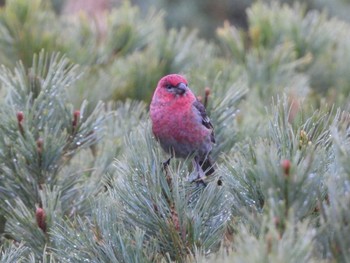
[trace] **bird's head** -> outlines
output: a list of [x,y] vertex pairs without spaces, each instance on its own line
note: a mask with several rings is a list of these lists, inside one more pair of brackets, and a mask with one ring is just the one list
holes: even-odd
[[177,74],[171,74],[166,76],[165,76],[161,79],[160,80],[157,87],[158,91],[164,94],[168,94],[174,96],[180,96],[185,94],[189,91],[188,86],[187,80],[182,76]]
[[178,105],[178,107],[182,107],[184,105],[191,105],[196,100],[195,96],[189,88],[187,80],[183,76],[176,74],[171,74],[165,76],[159,80],[157,87],[153,95],[151,106],[158,104],[168,105],[166,104]]

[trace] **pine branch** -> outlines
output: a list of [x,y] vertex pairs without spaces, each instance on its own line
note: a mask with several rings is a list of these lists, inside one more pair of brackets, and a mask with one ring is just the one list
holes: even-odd
[[73,222],[63,221],[60,224],[55,226],[52,233],[55,247],[54,254],[64,262],[75,261],[112,262],[152,262],[151,257],[151,251],[147,252],[152,246],[152,242],[148,241],[143,232],[139,230],[130,231],[130,229],[126,229],[120,220],[120,215],[114,199],[107,196],[103,196],[94,202],[91,216],[87,218],[76,218]]
[[348,250],[350,245],[350,241],[346,233],[348,232],[349,228],[350,217],[348,211],[348,205],[350,200],[349,195],[350,172],[349,165],[350,148],[349,131],[349,115],[346,111],[341,114],[338,111],[338,122],[335,122],[332,128],[332,140],[334,143],[335,157],[335,161],[332,166],[329,177],[327,179],[326,183],[328,190],[328,194],[327,198],[320,206],[324,229],[320,234],[318,240],[325,248],[328,253],[331,253],[336,260],[346,262],[349,258]]
[[[86,101],[79,110],[73,111],[73,106],[68,102],[67,89],[78,78],[77,67],[71,64],[67,59],[56,54],[50,56],[43,52],[34,58],[33,65],[28,71],[22,64],[18,64],[13,72],[3,67],[0,73],[0,79],[7,90],[7,96],[0,113],[3,120],[0,126],[1,137],[0,144],[4,150],[0,154],[2,165],[0,169],[2,179],[0,183],[1,207],[1,213],[4,213],[7,221],[5,231],[10,239],[26,242],[26,246],[31,248],[35,256],[33,261],[44,260],[55,260],[43,252],[51,242],[50,229],[59,218],[89,211],[87,204],[87,196],[102,190],[100,179],[103,174],[98,174],[90,180],[86,180],[83,170],[89,168],[86,149],[82,161],[76,166],[75,159],[80,151],[91,147],[96,147],[96,143],[101,139],[105,116],[103,104],[99,103],[92,111],[88,112]],[[92,159],[96,156],[96,148],[90,152]],[[107,168],[98,167],[101,171]]]
[[268,213],[272,211],[281,235],[284,233],[287,221],[291,212],[299,220],[309,217],[319,218],[319,204],[326,196],[325,180],[334,159],[331,146],[330,126],[339,119],[339,113],[334,115],[332,111],[326,112],[315,112],[310,118],[296,118],[294,124],[290,123],[290,107],[286,99],[277,102],[272,111],[273,115],[268,126],[268,132],[264,138],[258,138],[254,141],[243,142],[235,147],[236,153],[227,157],[226,162],[219,168],[223,175],[222,180],[227,189],[231,202],[231,209],[233,214],[256,229],[261,229],[260,223],[255,216],[261,212]]
[[309,227],[308,222],[297,223],[292,220],[288,220],[286,227],[285,233],[281,236],[278,228],[275,226],[272,218],[264,217],[261,218],[262,224],[262,228],[258,235],[253,234],[245,225],[240,225],[238,233],[235,237],[235,241],[229,253],[222,249],[221,253],[215,255],[208,258],[198,255],[198,262],[204,262],[272,262],[319,262],[313,259],[313,249],[315,235],[315,231]]
[[1,262],[5,263],[20,262],[18,263],[27,262],[28,258],[33,255],[31,253],[30,255],[30,250],[22,243],[18,244],[13,244],[6,247],[2,246],[0,247],[1,255]]
[[18,242],[23,241],[26,243],[26,246],[29,246],[35,254],[37,259],[39,258],[39,255],[41,255],[46,243],[46,236],[44,232],[38,225],[35,219],[35,210],[30,211],[26,205],[19,199],[15,199],[15,205],[10,204],[12,203],[7,202],[8,208],[6,212],[7,223],[6,226],[6,230],[9,234],[14,236],[12,238]]
[[[37,191],[41,184],[47,183],[53,185],[57,184],[57,176],[63,165],[80,149],[97,142],[104,117],[102,113],[102,103],[88,116],[84,116],[86,103],[82,105],[78,118],[74,125],[74,116],[71,105],[63,102],[67,100],[66,89],[76,78],[75,67],[69,64],[68,60],[57,55],[49,57],[43,52],[35,59],[28,75],[22,64],[17,67],[13,73],[3,67],[0,77],[8,91],[7,100],[9,104],[4,107],[2,111],[4,118],[0,128],[4,136],[1,143],[6,147],[3,157],[4,166],[3,167],[4,173],[9,175],[8,181],[14,186],[16,180],[20,180],[20,187],[25,191],[20,191],[19,194],[24,194],[22,200],[31,202],[32,207],[38,200]],[[13,112],[17,112],[17,121],[13,117]],[[35,75],[34,84],[32,81]]]
[[[213,88],[216,92],[211,97],[213,101],[210,101],[208,109],[208,114],[213,122],[215,134],[216,139],[217,143],[214,148],[213,153],[214,159],[220,154],[218,153],[227,152],[231,148],[238,138],[236,139],[238,131],[237,127],[237,123],[235,118],[239,112],[238,105],[240,101],[244,98],[247,92],[247,88],[245,82],[242,80],[235,82],[232,86],[225,87],[221,87],[218,80],[216,85],[215,83]],[[226,95],[223,99],[215,94],[222,94],[224,91]]]
[[[116,162],[116,177],[111,179],[111,187],[110,192],[119,204],[119,210],[125,227],[132,231],[137,227],[144,231],[147,237],[158,242],[158,249],[155,253],[168,254],[174,260],[182,260],[196,247],[209,252],[217,249],[219,237],[223,235],[225,224],[230,215],[224,196],[224,191],[214,182],[210,183],[204,190],[195,185],[191,185],[184,177],[189,174],[183,163],[171,167],[167,172],[171,178],[171,185],[162,169],[162,159],[159,151],[150,135],[140,131],[131,134],[127,143],[129,149],[125,157],[128,162],[120,161]],[[142,126],[143,131],[146,126]]]
[[6,2],[6,6],[0,10],[0,47],[3,51],[0,56],[1,63],[6,65],[12,67],[16,61],[21,60],[26,67],[29,67],[32,61],[34,53],[40,52],[40,50],[45,49],[53,51],[63,49],[59,42],[59,31],[58,23],[52,23],[56,18],[46,1],[42,0],[34,0],[30,2],[15,0],[10,0]]

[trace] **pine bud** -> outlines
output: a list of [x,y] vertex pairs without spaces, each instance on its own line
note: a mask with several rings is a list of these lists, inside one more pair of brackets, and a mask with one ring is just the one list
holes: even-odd
[[79,123],[80,116],[80,112],[81,111],[77,110],[75,112],[74,110],[73,116],[72,127],[73,125],[73,130],[75,130]]
[[23,119],[24,119],[24,115],[22,111],[18,111],[20,112],[17,112],[17,117],[18,123],[22,123]]
[[303,149],[302,148],[310,145],[313,143],[309,140],[307,132],[305,130],[301,130],[300,133],[299,145],[299,149]]
[[42,155],[43,149],[43,140],[42,138],[38,138],[36,142],[37,146],[37,151],[40,156]]
[[17,112],[16,117],[17,115],[18,127],[18,128],[21,134],[24,135],[24,131],[22,123],[24,119],[24,115],[22,111],[18,111],[20,112]]
[[44,210],[43,209],[43,208],[38,207],[36,210],[36,215],[35,213],[36,219],[37,225],[38,225],[40,229],[42,229],[43,232],[46,233],[46,215]]
[[207,107],[208,102],[210,94],[211,94],[211,89],[208,87],[205,88],[205,93],[204,106]]
[[281,165],[282,168],[284,172],[284,174],[287,178],[290,174],[290,170],[291,164],[289,160],[285,159],[286,160],[282,160]]
[[209,97],[210,93],[211,93],[211,89],[208,87],[206,87],[205,90],[205,97]]

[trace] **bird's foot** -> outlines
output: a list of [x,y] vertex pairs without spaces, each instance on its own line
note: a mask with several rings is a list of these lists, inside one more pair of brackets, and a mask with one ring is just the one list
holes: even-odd
[[205,187],[207,185],[204,181],[204,180],[206,177],[206,176],[203,170],[200,166],[196,160],[193,160],[193,164],[195,168],[195,171],[191,173],[188,179],[191,183],[194,182],[198,185],[196,186],[203,185]]
[[196,172],[192,172],[187,178],[188,181],[191,182],[195,182],[198,178],[198,176]]
[[203,185],[205,188],[207,185],[208,184],[204,181],[205,177],[199,177],[201,178],[197,178],[197,179],[193,181],[196,182],[197,186]]
[[206,177],[199,177],[197,173],[195,172],[194,172],[190,174],[188,178],[187,178],[190,183],[196,183],[197,186],[203,185],[204,187],[208,184],[204,182],[206,181],[204,181]]

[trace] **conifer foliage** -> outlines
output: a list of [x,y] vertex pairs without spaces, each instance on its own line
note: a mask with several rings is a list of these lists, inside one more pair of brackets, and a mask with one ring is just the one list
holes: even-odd
[[[56,15],[47,1],[8,0],[0,12],[0,94],[0,262],[346,262],[350,261],[349,213],[350,197],[350,153],[349,76],[345,73],[349,62],[349,25],[345,22],[327,17],[324,13],[304,10],[300,5],[289,6],[276,3],[265,4],[260,1],[247,9],[248,29],[243,31],[227,23],[217,29],[217,41],[210,43],[189,29],[166,29],[162,11],[141,14],[138,8],[127,2],[106,13],[106,31],[101,34],[83,13],[78,16]],[[189,160],[173,159],[168,167],[162,164],[168,158],[152,135],[147,104],[159,78],[168,73],[184,73],[195,92],[205,105],[214,127],[217,141],[212,153],[217,169],[213,175],[205,179],[205,184],[191,182],[193,170]]]

